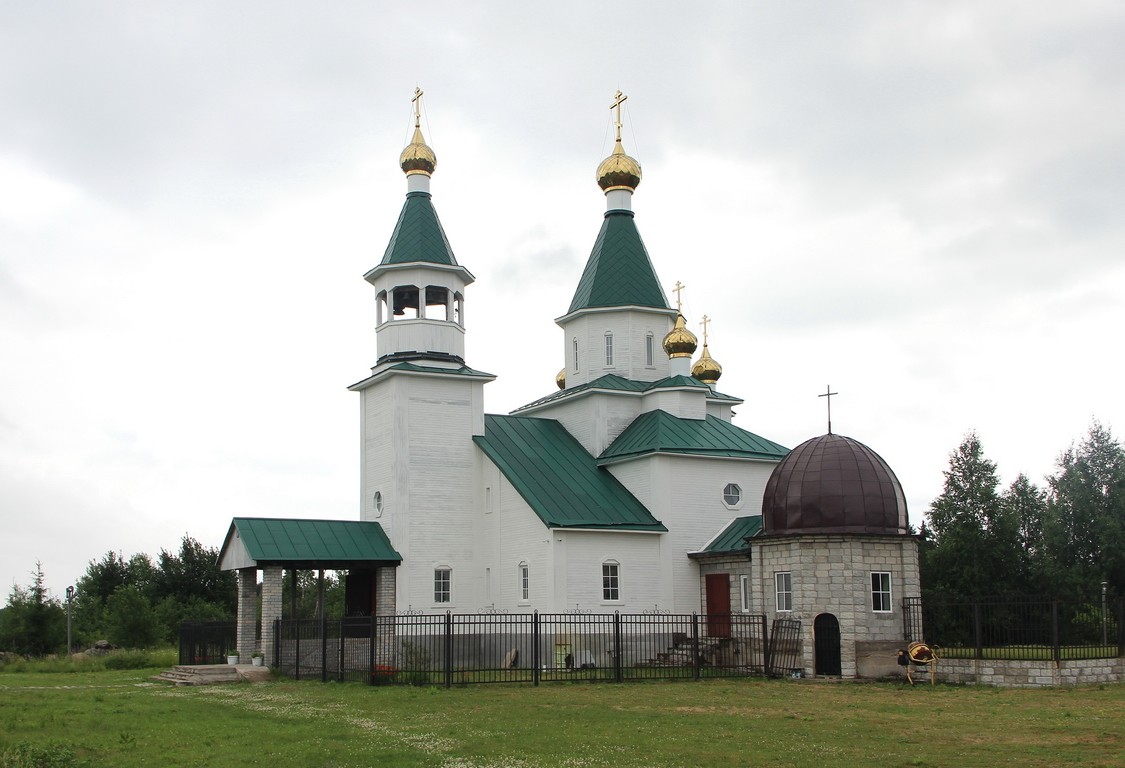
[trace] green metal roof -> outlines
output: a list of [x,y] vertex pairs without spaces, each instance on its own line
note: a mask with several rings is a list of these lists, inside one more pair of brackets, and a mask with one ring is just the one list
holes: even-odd
[[787,448],[713,416],[707,416],[704,420],[678,418],[662,410],[655,410],[641,415],[632,422],[599,458],[599,465],[652,453],[670,453],[694,455],[780,460],[789,452]]
[[495,379],[495,375],[474,369],[463,365],[457,368],[450,368],[435,366],[429,366],[406,362],[400,362],[349,386],[348,389],[353,391],[364,389],[377,379],[385,375],[389,371],[401,371],[443,375]]
[[233,518],[231,525],[252,559],[260,563],[284,562],[289,563],[343,563],[365,561],[402,561],[401,555],[397,553],[380,525],[372,521],[314,520],[303,519],[246,518]]
[[567,314],[582,309],[595,307],[640,306],[668,309],[667,302],[646,249],[635,225],[632,211],[615,210],[606,212],[603,224],[578,285]]
[[599,468],[593,457],[555,420],[513,416],[485,415],[485,435],[474,436],[474,440],[511,483],[547,527],[650,531],[668,530],[607,470]]
[[[515,409],[515,412],[539,406],[564,398],[569,397],[586,390],[597,389],[624,392],[641,393],[660,388],[688,387],[710,389],[706,384],[688,376],[677,376],[669,377],[653,382],[632,380],[613,374],[607,374],[589,382],[556,392]],[[737,404],[744,401],[715,391],[709,391],[708,399],[726,400]]]
[[750,548],[745,539],[755,537],[762,531],[763,519],[760,514],[735,518],[703,549],[701,553],[712,554],[717,554],[733,552],[744,552]]
[[458,265],[432,203],[430,193],[415,191],[408,194],[385,253],[380,265],[400,264],[422,262],[454,266]]

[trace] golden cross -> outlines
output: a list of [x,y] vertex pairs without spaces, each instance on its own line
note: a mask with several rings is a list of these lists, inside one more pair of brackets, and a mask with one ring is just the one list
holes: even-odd
[[424,92],[418,87],[416,87],[414,96],[411,100],[414,106],[415,127],[420,127],[420,102]]
[[679,313],[682,309],[681,293],[685,286],[679,281],[677,281],[674,288],[674,292],[676,296],[677,304],[677,309]]
[[708,330],[707,328],[710,321],[710,319],[707,315],[703,315],[701,323],[703,327],[704,342],[704,346],[707,346]]
[[615,121],[616,135],[616,141],[621,142],[621,130],[622,126],[621,115],[621,105],[628,97],[624,95],[620,90],[616,90],[614,102],[610,107],[611,110],[616,108],[616,117]]

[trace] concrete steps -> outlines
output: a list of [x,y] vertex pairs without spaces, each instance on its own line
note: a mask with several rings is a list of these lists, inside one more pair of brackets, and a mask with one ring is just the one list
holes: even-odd
[[214,665],[176,665],[151,679],[179,686],[187,686],[249,681],[262,681],[270,679],[270,670],[263,666],[243,665],[212,664]]

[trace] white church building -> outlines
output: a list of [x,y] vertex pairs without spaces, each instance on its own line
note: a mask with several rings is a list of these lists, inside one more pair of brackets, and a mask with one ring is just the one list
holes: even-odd
[[[855,674],[855,643],[901,639],[900,597],[918,593],[916,542],[909,534],[901,487],[881,458],[857,442],[831,434],[859,456],[866,449],[882,468],[864,467],[865,479],[825,471],[825,481],[860,484],[858,503],[879,506],[876,522],[837,498],[821,516],[808,462],[795,469],[805,482],[804,498],[786,518],[787,491],[774,481],[766,517],[762,514],[767,485],[789,449],[733,424],[733,408],[743,401],[716,389],[722,369],[709,353],[705,331],[701,350],[678,306],[671,306],[637,228],[632,198],[641,180],[641,167],[622,147],[619,92],[614,149],[597,168],[597,182],[606,197],[606,213],[568,308],[559,308],[561,355],[558,389],[505,415],[485,413],[484,386],[496,378],[465,360],[466,310],[473,274],[457,260],[439,221],[430,191],[437,157],[423,139],[416,105],[414,137],[399,158],[407,183],[406,199],[383,257],[364,277],[376,296],[376,359],[369,375],[349,387],[360,398],[361,521],[234,519],[219,557],[223,568],[240,570],[240,625],[255,618],[248,600],[263,569],[262,617],[281,616],[281,568],[348,569],[348,612],[379,614],[561,611],[792,614],[806,619],[808,633],[820,613],[840,614],[836,644],[843,640],[843,675]],[[804,654],[809,673],[816,667],[811,633]]]

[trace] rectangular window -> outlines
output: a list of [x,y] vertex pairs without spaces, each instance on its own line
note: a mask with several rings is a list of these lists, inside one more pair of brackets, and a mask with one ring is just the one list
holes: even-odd
[[776,610],[780,612],[792,610],[792,581],[790,572],[776,572],[775,577],[776,603]]
[[750,581],[748,575],[739,575],[740,589],[740,608],[743,613],[749,613],[751,601],[750,596]]
[[612,333],[605,333],[605,352],[606,366],[612,366],[614,363],[613,337]]
[[529,566],[525,564],[521,564],[520,569],[520,596],[521,601],[525,602],[529,601]]
[[572,339],[573,351],[573,368],[575,372],[579,372],[579,344],[577,338]]
[[437,568],[434,572],[434,603],[451,603],[451,569],[447,568]]
[[645,365],[648,367],[652,367],[654,363],[654,335],[650,333],[646,335],[645,342]]
[[618,563],[603,563],[602,568],[602,579],[603,601],[618,601],[620,598],[620,590],[619,567]]
[[878,612],[888,612],[892,611],[891,576],[890,572],[872,572],[871,580],[872,610]]

